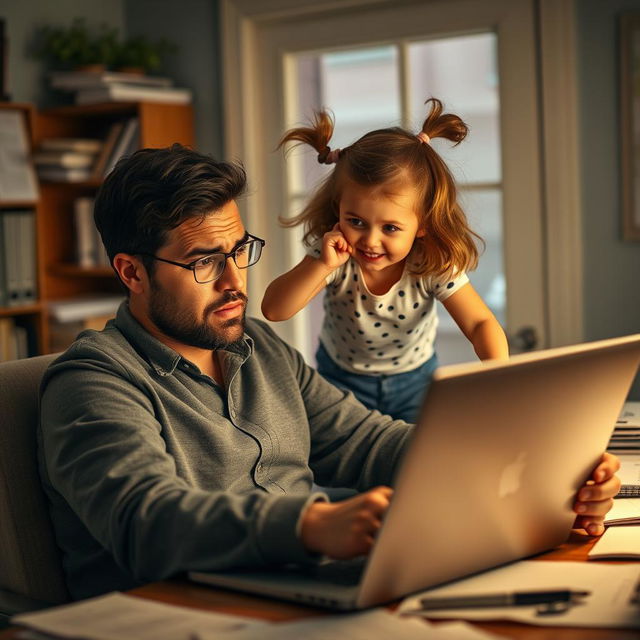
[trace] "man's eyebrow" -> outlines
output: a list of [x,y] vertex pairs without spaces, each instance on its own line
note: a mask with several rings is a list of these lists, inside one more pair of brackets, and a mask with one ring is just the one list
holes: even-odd
[[[209,255],[213,253],[219,253],[223,252],[222,248],[221,246],[213,247],[198,247],[196,246],[189,250],[184,256],[185,259],[194,258],[197,256],[204,256]],[[234,249],[249,239],[249,233],[245,231],[245,233],[241,240],[234,245]]]

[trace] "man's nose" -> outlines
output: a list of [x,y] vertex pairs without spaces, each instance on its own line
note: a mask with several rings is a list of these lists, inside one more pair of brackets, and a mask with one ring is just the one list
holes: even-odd
[[232,256],[228,256],[226,261],[224,270],[221,276],[215,282],[217,289],[223,290],[236,290],[244,292],[244,279],[240,269],[237,266]]

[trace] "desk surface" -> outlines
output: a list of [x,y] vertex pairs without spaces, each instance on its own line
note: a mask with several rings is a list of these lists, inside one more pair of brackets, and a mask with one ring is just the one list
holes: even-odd
[[[200,609],[256,618],[273,621],[281,621],[326,615],[325,611],[318,609],[270,599],[257,597],[195,584],[184,579],[173,579],[149,584],[132,590],[130,594],[158,601]],[[508,638],[523,640],[640,640],[640,630],[613,630],[584,628],[544,627],[504,622],[473,623],[480,628]],[[588,551],[594,543],[593,539],[574,533],[567,543],[552,551],[541,555],[536,559],[540,561],[586,561]],[[12,628],[0,633],[0,640],[8,640],[17,636],[18,628]]]

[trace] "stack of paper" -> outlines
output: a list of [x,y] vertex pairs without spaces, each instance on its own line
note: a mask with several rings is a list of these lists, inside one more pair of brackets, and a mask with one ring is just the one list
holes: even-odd
[[633,452],[640,452],[640,402],[626,402],[616,423],[613,434],[608,445],[608,450],[616,453]]
[[614,525],[640,525],[640,498],[616,498],[612,508],[605,517],[605,525],[609,526]]

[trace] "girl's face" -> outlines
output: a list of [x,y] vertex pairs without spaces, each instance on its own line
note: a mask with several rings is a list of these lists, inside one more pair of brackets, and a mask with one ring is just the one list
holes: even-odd
[[354,250],[353,256],[363,270],[377,272],[404,261],[411,250],[416,237],[425,235],[418,227],[419,221],[416,213],[417,191],[412,187],[399,187],[392,193],[384,193],[380,187],[369,187],[347,180],[342,192],[339,207],[339,218],[340,230]]

